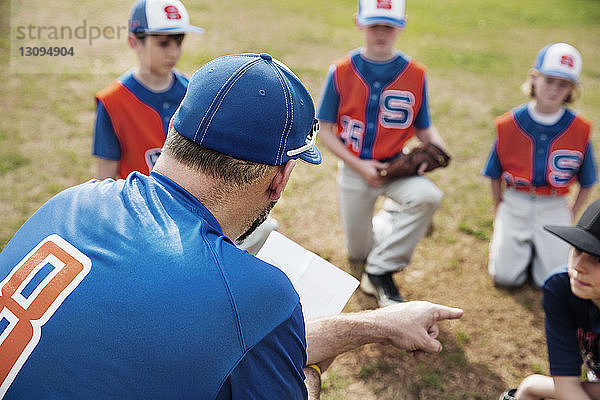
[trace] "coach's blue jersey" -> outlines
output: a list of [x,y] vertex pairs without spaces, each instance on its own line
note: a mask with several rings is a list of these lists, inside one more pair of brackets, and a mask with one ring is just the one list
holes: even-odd
[[147,176],[134,172],[125,180],[92,181],[66,190],[48,201],[22,226],[0,255],[0,398],[9,399],[274,399],[305,399],[306,393],[302,369],[306,360],[304,323],[298,296],[287,277],[278,269],[237,248],[224,236],[216,219],[196,198],[166,177],[156,173]]

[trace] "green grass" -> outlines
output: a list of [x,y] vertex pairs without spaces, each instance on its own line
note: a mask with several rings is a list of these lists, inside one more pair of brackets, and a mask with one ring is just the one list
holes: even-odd
[[427,372],[422,376],[421,380],[422,384],[426,387],[430,387],[436,389],[441,389],[443,386],[443,381],[442,377],[438,374],[433,372]]
[[378,361],[371,361],[361,366],[358,376],[363,379],[367,379],[374,375],[377,371],[381,369],[382,367]]
[[[329,393],[334,393],[347,387],[349,383],[345,378],[334,372],[328,372],[327,375],[323,376],[322,385],[322,391],[325,396]],[[331,400],[335,399],[337,397],[331,397]]]

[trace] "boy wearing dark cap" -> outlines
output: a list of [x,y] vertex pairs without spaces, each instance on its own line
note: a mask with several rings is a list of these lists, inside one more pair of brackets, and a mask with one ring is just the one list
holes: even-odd
[[[572,246],[569,258],[567,270],[553,274],[545,282],[543,289],[543,303],[546,319],[546,335],[551,377],[540,375],[531,375],[522,382],[517,390],[513,389],[503,394],[499,399],[535,399],[548,398],[560,400],[600,399],[600,386],[598,378],[600,377],[600,200],[596,200],[585,211],[576,226],[545,226],[546,230]],[[581,373],[582,365],[587,373],[587,381],[581,381]]]

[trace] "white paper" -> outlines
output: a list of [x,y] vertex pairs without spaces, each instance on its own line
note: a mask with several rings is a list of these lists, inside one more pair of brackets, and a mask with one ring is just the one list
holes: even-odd
[[273,231],[257,254],[257,257],[280,268],[289,278],[300,297],[305,320],[334,315],[340,313],[359,284],[357,279],[314,253],[307,250],[298,244],[276,231]]

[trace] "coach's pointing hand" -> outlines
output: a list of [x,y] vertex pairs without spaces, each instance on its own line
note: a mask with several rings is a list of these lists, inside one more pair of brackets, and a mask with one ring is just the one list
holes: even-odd
[[461,318],[463,310],[422,301],[413,301],[411,302],[397,304],[373,311],[376,318],[376,325],[380,330],[378,336],[382,337],[384,343],[388,343],[398,348],[413,352],[417,357],[424,353],[436,353],[441,351],[443,345],[436,339],[439,333],[437,322],[443,320]]
[[411,352],[418,358],[425,353],[435,353],[441,351],[443,345],[436,339],[439,333],[438,322],[443,320],[461,318],[463,310],[422,301],[413,301],[397,304],[379,309],[353,313],[344,313],[334,316],[306,322],[307,350],[308,364],[318,363],[323,360],[330,359],[344,352],[369,343],[379,343],[390,344],[398,348]]

